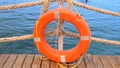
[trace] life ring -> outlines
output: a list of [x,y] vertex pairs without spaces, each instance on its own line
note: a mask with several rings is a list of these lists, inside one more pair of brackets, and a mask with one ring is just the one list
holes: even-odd
[[[87,24],[83,18],[77,14],[67,9],[59,8],[58,9],[52,10],[47,12],[40,16],[40,17],[37,21],[34,27],[33,34],[35,44],[39,52],[45,55],[48,59],[58,62],[71,62],[78,59],[80,56],[81,58],[81,55],[85,54],[90,44],[90,36],[91,38],[90,30]],[[44,34],[44,30],[46,26],[47,25],[52,21],[57,19],[59,18],[61,20],[65,20],[69,22],[75,26],[78,31],[80,35],[80,39],[77,45],[75,45],[77,46],[69,50],[66,50],[60,51],[53,48],[48,44],[44,37],[45,37]]]

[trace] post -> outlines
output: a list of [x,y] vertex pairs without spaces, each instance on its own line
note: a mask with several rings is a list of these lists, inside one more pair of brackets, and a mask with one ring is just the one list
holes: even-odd
[[[63,38],[64,38],[63,33],[61,32],[62,31],[62,27],[63,27],[64,21],[63,20],[61,20],[58,22],[59,24],[58,24],[58,31],[59,33],[58,33],[58,50],[63,50]],[[59,1],[59,7],[62,7],[62,3],[64,2],[61,0]],[[59,31],[60,31],[60,32]]]

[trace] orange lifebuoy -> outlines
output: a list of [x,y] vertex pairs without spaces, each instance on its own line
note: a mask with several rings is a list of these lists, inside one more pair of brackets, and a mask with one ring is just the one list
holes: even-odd
[[[81,55],[85,54],[85,53],[87,50],[90,44],[90,36],[91,38],[90,30],[87,24],[83,18],[75,13],[67,9],[60,8],[58,9],[52,10],[47,12],[42,15],[41,16],[37,21],[34,27],[33,35],[35,44],[36,46],[39,51],[40,52],[46,56],[47,56],[48,59],[58,62],[71,62],[78,59]],[[45,37],[44,34],[44,30],[46,26],[47,25],[52,21],[57,19],[59,18],[61,20],[65,20],[69,22],[74,25],[77,29],[80,35],[80,39],[77,45],[73,49],[62,51],[56,50],[50,46],[47,42],[44,37]]]

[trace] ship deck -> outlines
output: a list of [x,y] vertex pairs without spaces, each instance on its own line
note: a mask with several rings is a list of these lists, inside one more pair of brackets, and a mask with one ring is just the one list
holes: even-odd
[[[39,59],[40,55],[38,54],[0,54],[0,68],[61,68],[57,65],[58,64],[52,61],[48,60],[46,61],[45,59],[44,61]],[[106,55],[92,55],[88,56],[85,56],[77,68],[120,68],[120,56]]]

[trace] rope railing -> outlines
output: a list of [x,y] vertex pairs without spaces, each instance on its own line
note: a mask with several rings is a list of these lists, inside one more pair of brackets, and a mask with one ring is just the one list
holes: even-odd
[[30,2],[18,4],[8,5],[4,6],[0,6],[0,10],[8,10],[13,9],[22,8],[34,6],[40,5],[44,3],[43,1],[37,1],[33,2]]
[[120,13],[107,10],[95,7],[87,5],[82,3],[76,2],[73,1],[73,4],[82,8],[83,8],[94,11],[101,13],[110,15],[115,16],[116,16],[120,17]]
[[[120,46],[120,42],[118,41],[111,40],[103,39],[99,38],[91,37],[91,41],[96,42],[107,44],[113,45],[117,45]],[[69,36],[75,38],[79,38],[79,35],[77,34],[72,33],[68,32],[64,32],[64,35]]]
[[26,35],[22,36],[16,36],[12,37],[0,38],[0,42],[9,42],[22,40],[32,39],[33,37],[33,35]]
[[[12,37],[0,38],[0,42],[9,42],[22,40],[31,39],[33,38],[33,35],[31,33],[30,35],[18,36]],[[105,44],[116,45],[120,46],[120,42],[118,41],[116,41],[104,39],[99,38],[91,37],[91,40],[94,42],[104,43]],[[74,38],[79,38],[79,35],[77,34],[72,33],[68,32],[63,31],[65,32],[62,33],[66,36],[68,36]],[[51,33],[47,33],[44,35],[49,36],[55,36],[57,34],[54,32],[49,32]]]
[[[98,8],[96,7],[91,6],[81,3],[73,1],[73,3],[75,6],[79,6],[79,7],[83,8],[94,11],[101,13],[110,15],[115,16],[116,16],[120,17],[120,13],[107,10]],[[45,2],[43,1],[37,1],[33,2],[29,2],[25,3],[17,4],[12,5],[0,6],[0,10],[8,10],[12,9],[23,8],[33,6],[41,5]],[[51,2],[54,2],[54,0],[51,0]]]

